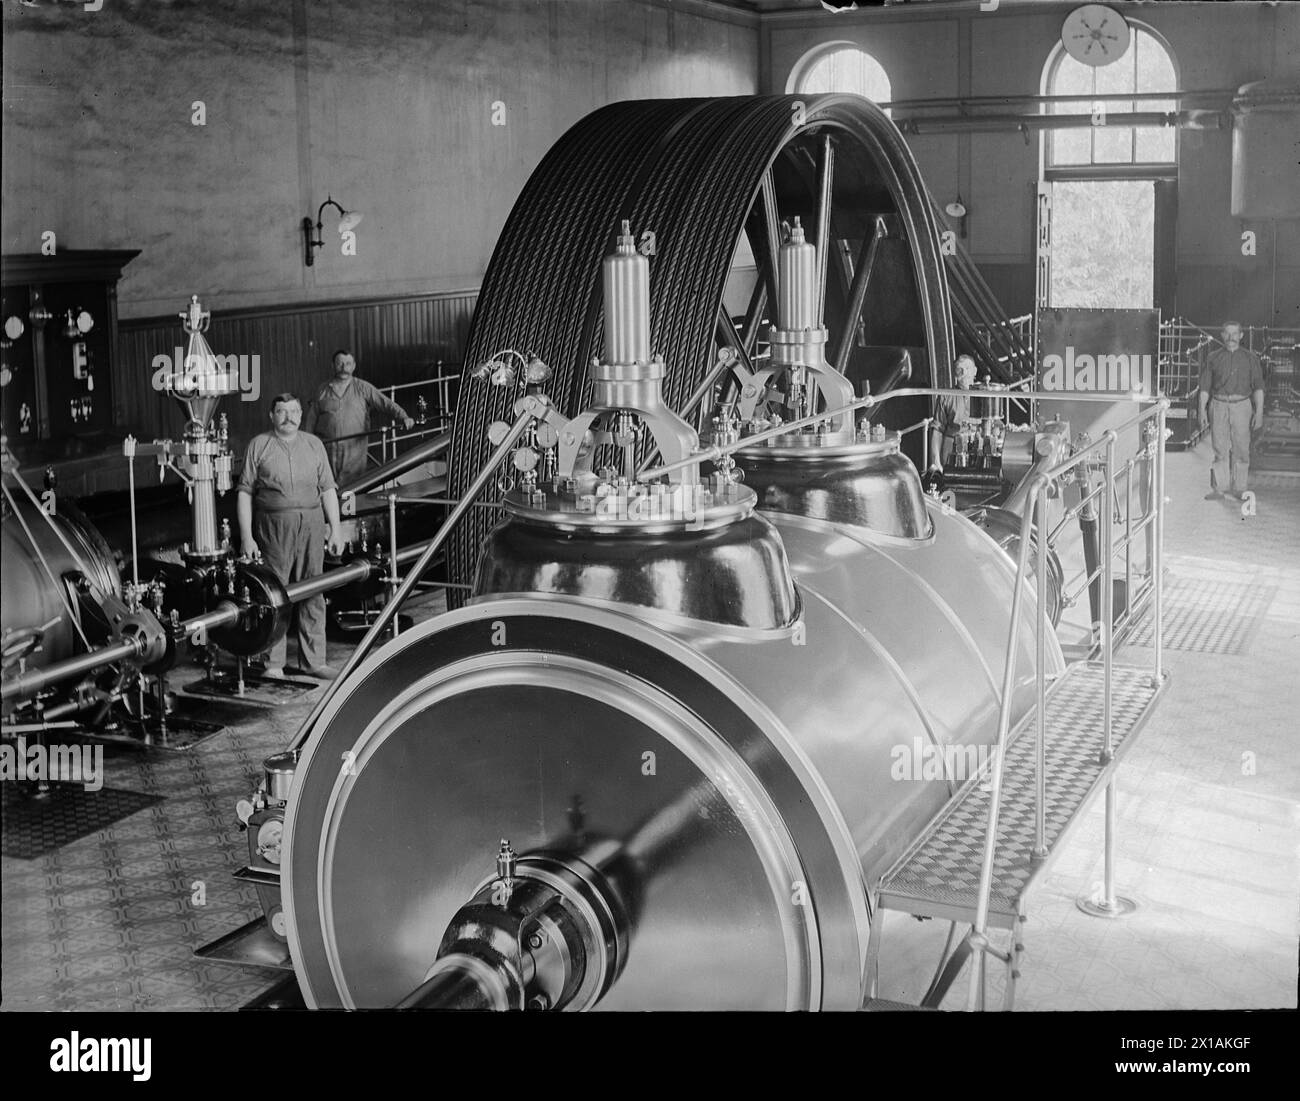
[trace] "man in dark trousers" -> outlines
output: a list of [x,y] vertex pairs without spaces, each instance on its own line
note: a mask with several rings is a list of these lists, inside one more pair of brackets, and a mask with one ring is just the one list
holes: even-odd
[[1264,383],[1263,369],[1259,359],[1253,352],[1241,347],[1242,327],[1238,321],[1225,321],[1222,330],[1222,346],[1214,349],[1207,356],[1201,371],[1199,395],[1199,423],[1203,430],[1208,421],[1215,458],[1212,467],[1212,487],[1205,500],[1219,500],[1225,496],[1240,497],[1248,488],[1251,440],[1251,432],[1263,427]]
[[[300,431],[301,405],[295,394],[283,393],[272,399],[271,430],[255,437],[247,446],[238,487],[237,512],[242,549],[248,555],[259,553],[284,584],[318,576],[323,570],[326,542],[333,554],[343,550],[337,489],[324,446],[316,436]],[[339,671],[326,664],[326,620],[324,596],[319,594],[295,605],[300,665],[311,677],[333,679]],[[272,647],[264,676],[283,679],[288,639],[283,638]]]
[[367,381],[355,377],[355,358],[349,350],[339,349],[333,356],[334,377],[322,385],[308,408],[303,428],[323,438],[337,485],[342,488],[366,472],[367,440],[359,435],[369,430],[369,417],[372,412],[385,414],[409,429],[414,422],[404,409]]

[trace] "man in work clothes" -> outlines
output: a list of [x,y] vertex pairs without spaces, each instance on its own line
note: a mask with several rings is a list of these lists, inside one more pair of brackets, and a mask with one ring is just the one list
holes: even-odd
[[333,357],[334,377],[323,385],[308,408],[304,429],[326,439],[326,448],[337,485],[345,487],[366,471],[367,440],[359,434],[368,432],[370,412],[386,414],[409,430],[414,422],[403,409],[367,381],[354,377],[355,359],[350,351],[341,348]]
[[[325,448],[317,437],[298,430],[302,412],[298,397],[285,393],[273,398],[271,415],[272,430],[256,436],[246,448],[238,489],[237,512],[243,554],[261,554],[265,562],[285,584],[318,576],[323,570],[325,544],[336,554],[343,549],[338,498]],[[310,676],[332,680],[339,672],[326,664],[325,596],[319,594],[295,605],[300,665]],[[276,680],[283,677],[287,646],[287,636],[272,646],[265,675]]]
[[1224,322],[1221,334],[1223,346],[1210,351],[1202,368],[1199,386],[1199,420],[1202,430],[1209,423],[1215,458],[1212,467],[1213,485],[1205,500],[1218,500],[1226,496],[1239,497],[1247,491],[1252,429],[1257,430],[1263,426],[1264,383],[1262,364],[1254,353],[1241,347],[1242,326],[1238,321]]
[[[936,409],[931,431],[929,462],[931,470],[942,470],[946,462],[951,458],[956,440],[964,424],[969,420],[971,412],[970,398],[964,394],[955,396],[943,396],[936,399]],[[955,360],[954,371],[958,387],[962,390],[970,390],[976,377],[976,366],[972,357],[963,354]]]

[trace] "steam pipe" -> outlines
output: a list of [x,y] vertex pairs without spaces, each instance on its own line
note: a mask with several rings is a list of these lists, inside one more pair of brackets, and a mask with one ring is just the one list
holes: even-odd
[[8,698],[24,698],[34,695],[48,685],[93,671],[105,665],[135,656],[140,653],[141,645],[135,639],[118,642],[51,665],[43,669],[7,679],[3,682],[3,697]]

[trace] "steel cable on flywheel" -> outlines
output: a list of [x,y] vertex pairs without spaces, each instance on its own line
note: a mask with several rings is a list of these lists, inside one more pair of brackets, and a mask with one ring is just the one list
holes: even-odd
[[[565,416],[577,415],[591,400],[586,366],[602,349],[601,261],[624,218],[635,234],[654,233],[656,252],[651,258],[651,347],[666,358],[665,401],[679,410],[714,363],[718,313],[737,246],[768,170],[797,133],[827,123],[849,130],[875,152],[880,170],[912,230],[914,259],[934,286],[921,294],[936,369],[946,370],[950,354],[951,322],[930,201],[904,143],[878,109],[858,97],[829,95],[638,101],[608,105],[581,120],[560,138],[530,177],[502,230],[480,292],[467,344],[449,459],[449,494],[460,497],[492,450],[486,434],[492,420],[513,420],[512,405],[520,393],[472,380],[470,372],[505,347],[535,353],[554,370],[546,391]],[[449,581],[471,583],[482,541],[501,516],[499,509],[477,509],[448,540]],[[448,602],[454,607],[461,599],[453,589]]]

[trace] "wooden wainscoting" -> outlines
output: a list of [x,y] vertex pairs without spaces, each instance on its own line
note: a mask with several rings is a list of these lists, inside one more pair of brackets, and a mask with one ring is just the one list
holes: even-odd
[[[447,293],[236,310],[214,314],[205,338],[216,355],[247,356],[250,370],[256,356],[260,392],[256,400],[224,399],[219,410],[228,416],[233,449],[238,453],[249,438],[266,428],[270,396],[287,390],[307,398],[331,375],[330,359],[336,348],[350,348],[357,358],[359,376],[384,387],[436,376],[439,360],[456,370],[461,361],[477,290]],[[178,345],[183,358],[186,339],[178,317],[185,302],[177,301],[177,316],[120,320],[115,424],[142,440],[177,437],[184,426],[176,404],[152,387],[155,356],[173,356]]]

